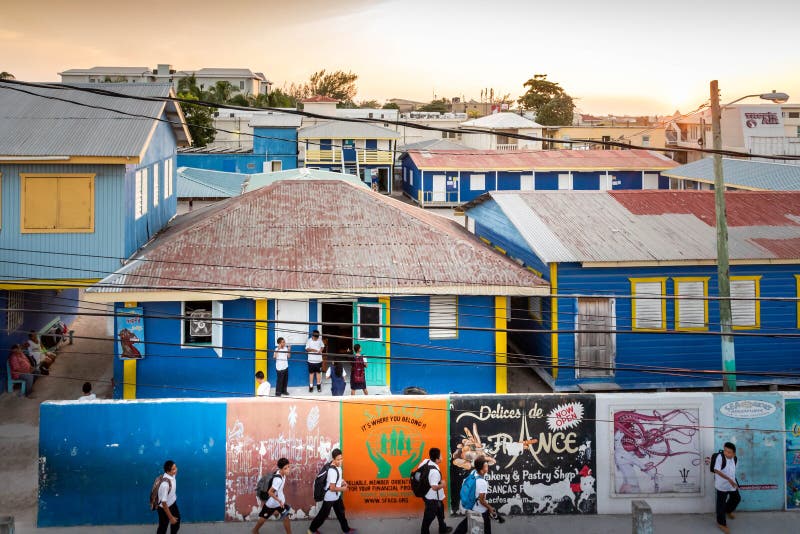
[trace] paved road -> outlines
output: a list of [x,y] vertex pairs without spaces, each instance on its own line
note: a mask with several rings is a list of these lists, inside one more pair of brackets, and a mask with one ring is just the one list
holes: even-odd
[[[493,522],[493,534],[505,534],[557,533],[562,534],[618,534],[632,532],[631,516],[601,516],[571,516],[520,518],[509,518],[503,526]],[[789,512],[768,512],[764,513],[742,513],[728,523],[733,533],[786,534],[800,532],[800,515]],[[655,515],[655,532],[661,534],[709,534],[718,533],[712,514],[691,515]],[[108,527],[47,528],[36,529],[29,525],[18,523],[16,532],[20,534],[36,532],[50,534],[128,534],[151,533],[155,531],[155,525]],[[352,528],[357,528],[361,534],[407,534],[419,532],[419,519],[370,520],[350,520]],[[221,533],[244,533],[249,531],[254,523],[204,523],[204,524],[184,524],[179,532],[202,534]],[[261,529],[263,534],[283,533],[283,527],[273,520]],[[337,534],[341,531],[332,517],[323,527],[324,534]],[[297,521],[292,524],[294,534],[304,534],[310,523],[306,521]],[[448,524],[455,526],[457,519],[449,519]]]

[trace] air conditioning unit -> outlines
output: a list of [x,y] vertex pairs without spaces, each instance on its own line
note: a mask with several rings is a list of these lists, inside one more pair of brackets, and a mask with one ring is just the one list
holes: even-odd
[[195,310],[190,313],[190,334],[194,337],[212,337],[212,313],[208,310]]

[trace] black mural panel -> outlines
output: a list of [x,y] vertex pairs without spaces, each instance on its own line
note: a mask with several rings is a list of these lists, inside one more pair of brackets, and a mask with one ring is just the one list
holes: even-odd
[[471,469],[472,461],[479,456],[485,456],[491,465],[486,476],[489,483],[488,501],[502,513],[531,515],[548,514],[597,514],[596,479],[595,399],[593,395],[529,395],[475,396],[451,396],[450,403],[450,502],[452,512],[460,509],[459,494],[462,482]]

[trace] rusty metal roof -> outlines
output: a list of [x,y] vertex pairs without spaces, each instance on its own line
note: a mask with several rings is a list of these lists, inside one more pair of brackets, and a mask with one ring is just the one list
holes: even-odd
[[[547,263],[572,262],[593,263],[616,262],[708,262],[716,260],[716,241],[714,193],[710,191],[537,191],[533,192],[489,192],[466,206],[467,210],[487,200],[494,200],[536,254]],[[800,260],[800,192],[728,192],[726,198],[729,232],[729,248],[731,260]]]
[[175,291],[195,293],[208,290],[222,295],[260,295],[267,299],[283,295],[330,296],[343,293],[354,295],[441,294],[510,295],[548,294],[548,283],[486,245],[457,223],[364,188],[339,180],[284,180],[179,217],[130,263],[89,290],[94,293],[109,293],[107,300],[119,300],[135,294],[138,300],[175,300]]
[[658,171],[674,168],[678,163],[654,152],[645,150],[568,150],[520,151],[471,150],[467,152],[427,150],[409,150],[408,155],[420,170],[498,170],[539,171],[558,170],[571,171],[594,170],[607,170]]

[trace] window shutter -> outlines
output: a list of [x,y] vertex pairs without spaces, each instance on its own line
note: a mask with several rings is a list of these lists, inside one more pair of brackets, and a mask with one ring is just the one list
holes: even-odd
[[572,190],[573,187],[571,174],[558,174],[558,190]]
[[474,174],[469,178],[470,184],[470,191],[482,190],[486,190],[485,179],[485,174]]
[[642,189],[648,190],[659,189],[659,174],[643,174],[643,180]]
[[430,314],[429,323],[431,327],[440,327],[429,329],[429,335],[430,339],[452,339],[457,337],[457,296],[430,296]]
[[705,311],[706,301],[704,300],[705,294],[705,283],[701,281],[694,281],[690,282],[680,281],[676,283],[679,297],[699,297],[699,299],[694,298],[685,300],[681,299],[677,300],[679,323],[678,328],[705,328]]
[[520,190],[525,191],[529,191],[534,190],[534,174],[522,174],[520,178]]
[[93,179],[86,177],[58,178],[58,194],[57,227],[63,229],[91,229],[93,225],[93,208],[91,204],[94,199],[93,190]]
[[[662,303],[661,299],[649,298],[637,298],[635,301],[635,328],[642,329],[659,329],[663,328]],[[662,296],[662,284],[659,282],[637,282],[635,285],[635,291],[636,295],[647,296]]]
[[215,348],[214,349],[218,357],[222,357],[222,346],[224,345],[223,336],[223,312],[223,302],[219,301],[212,301],[212,344]]
[[[298,301],[292,300],[276,300],[276,310],[275,343],[278,337],[284,337],[287,345],[305,345],[308,337],[307,333],[309,329],[307,323],[309,319],[309,304],[307,300]],[[289,323],[283,321],[298,321],[295,323]]]
[[745,327],[753,327],[757,325],[756,316],[756,280],[731,280],[730,285],[730,294],[733,299],[743,298],[752,300],[731,300],[732,322],[732,326]]
[[28,229],[53,229],[57,227],[58,202],[58,178],[49,178],[29,177],[24,180],[24,215],[23,228]]

